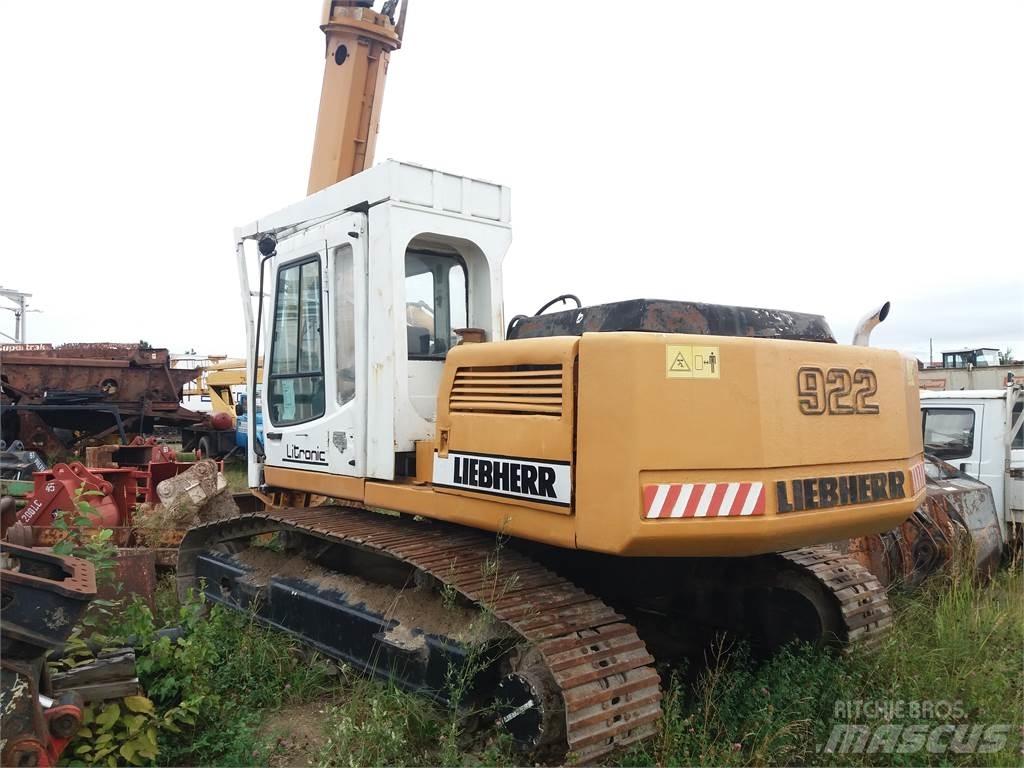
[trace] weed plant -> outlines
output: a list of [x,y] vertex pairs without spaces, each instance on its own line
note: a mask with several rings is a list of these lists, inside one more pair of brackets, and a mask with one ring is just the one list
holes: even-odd
[[[670,670],[664,680],[664,716],[655,739],[604,759],[606,765],[979,765],[1022,766],[1021,736],[1024,725],[1024,578],[1019,561],[984,584],[956,573],[934,576],[916,590],[891,594],[896,621],[879,649],[845,655],[810,646],[789,646],[765,661],[755,661],[742,646],[722,640],[707,659],[693,660],[703,668],[695,683],[684,683],[684,670]],[[319,723],[323,739],[301,762],[324,766],[403,765],[512,765],[523,761],[490,726],[471,733],[464,708],[436,706],[389,683],[367,678],[300,652],[292,639],[258,625],[251,617],[214,607],[204,616],[198,601],[174,608],[166,595],[158,596],[161,617],[186,629],[182,639],[150,639],[139,652],[139,675],[159,714],[177,706],[196,715],[180,734],[160,733],[159,765],[294,765],[295,755],[275,755],[273,741],[259,731],[261,720],[284,705]],[[987,754],[923,751],[864,754],[825,751],[834,727],[860,721],[874,728],[887,720],[852,717],[842,706],[851,702],[954,702],[960,714],[951,719],[901,717],[891,721],[903,725],[1009,724],[1009,739],[1000,751]],[[115,631],[124,636],[149,637],[158,621],[138,602],[120,614]],[[453,676],[448,682],[452,700],[464,698],[468,677]]]

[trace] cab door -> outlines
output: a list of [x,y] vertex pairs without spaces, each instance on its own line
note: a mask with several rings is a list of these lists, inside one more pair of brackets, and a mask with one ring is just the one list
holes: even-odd
[[268,466],[361,478],[365,469],[366,381],[366,290],[365,215],[346,214],[279,243],[271,295],[272,310],[269,321],[269,361],[264,374],[265,453]]

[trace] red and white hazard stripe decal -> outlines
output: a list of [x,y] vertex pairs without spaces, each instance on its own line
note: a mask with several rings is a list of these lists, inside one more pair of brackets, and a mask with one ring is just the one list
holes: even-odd
[[732,482],[728,483],[662,484],[644,486],[644,516],[648,519],[718,517],[733,516],[762,516],[765,510],[765,498],[764,487],[761,482]]
[[926,482],[925,466],[923,462],[912,467],[910,471],[911,476],[913,493],[915,494],[918,492],[925,486]]

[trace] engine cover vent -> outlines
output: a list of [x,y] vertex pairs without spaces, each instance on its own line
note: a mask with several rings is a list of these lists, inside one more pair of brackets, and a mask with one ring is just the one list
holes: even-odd
[[449,399],[449,410],[453,413],[480,413],[551,416],[556,418],[562,416],[563,398],[562,383],[563,373],[561,365],[519,365],[515,366],[487,366],[461,367],[457,369]]

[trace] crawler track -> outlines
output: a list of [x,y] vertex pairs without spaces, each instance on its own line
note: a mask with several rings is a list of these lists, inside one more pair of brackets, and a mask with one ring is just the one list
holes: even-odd
[[565,579],[511,549],[495,547],[495,537],[464,528],[388,516],[346,507],[320,507],[251,514],[190,529],[181,544],[178,567],[179,593],[195,586],[197,557],[212,546],[274,531],[291,530],[316,538],[368,550],[402,561],[433,577],[489,611],[522,638],[528,648],[540,655],[564,705],[565,748],[573,761],[589,762],[615,749],[653,736],[660,716],[660,680],[651,655],[633,627],[614,610]]
[[780,556],[822,584],[828,591],[838,606],[845,637],[836,638],[843,643],[845,649],[875,647],[885,637],[892,622],[892,612],[887,599],[885,589],[876,577],[852,557],[826,545],[822,545],[783,552]]

